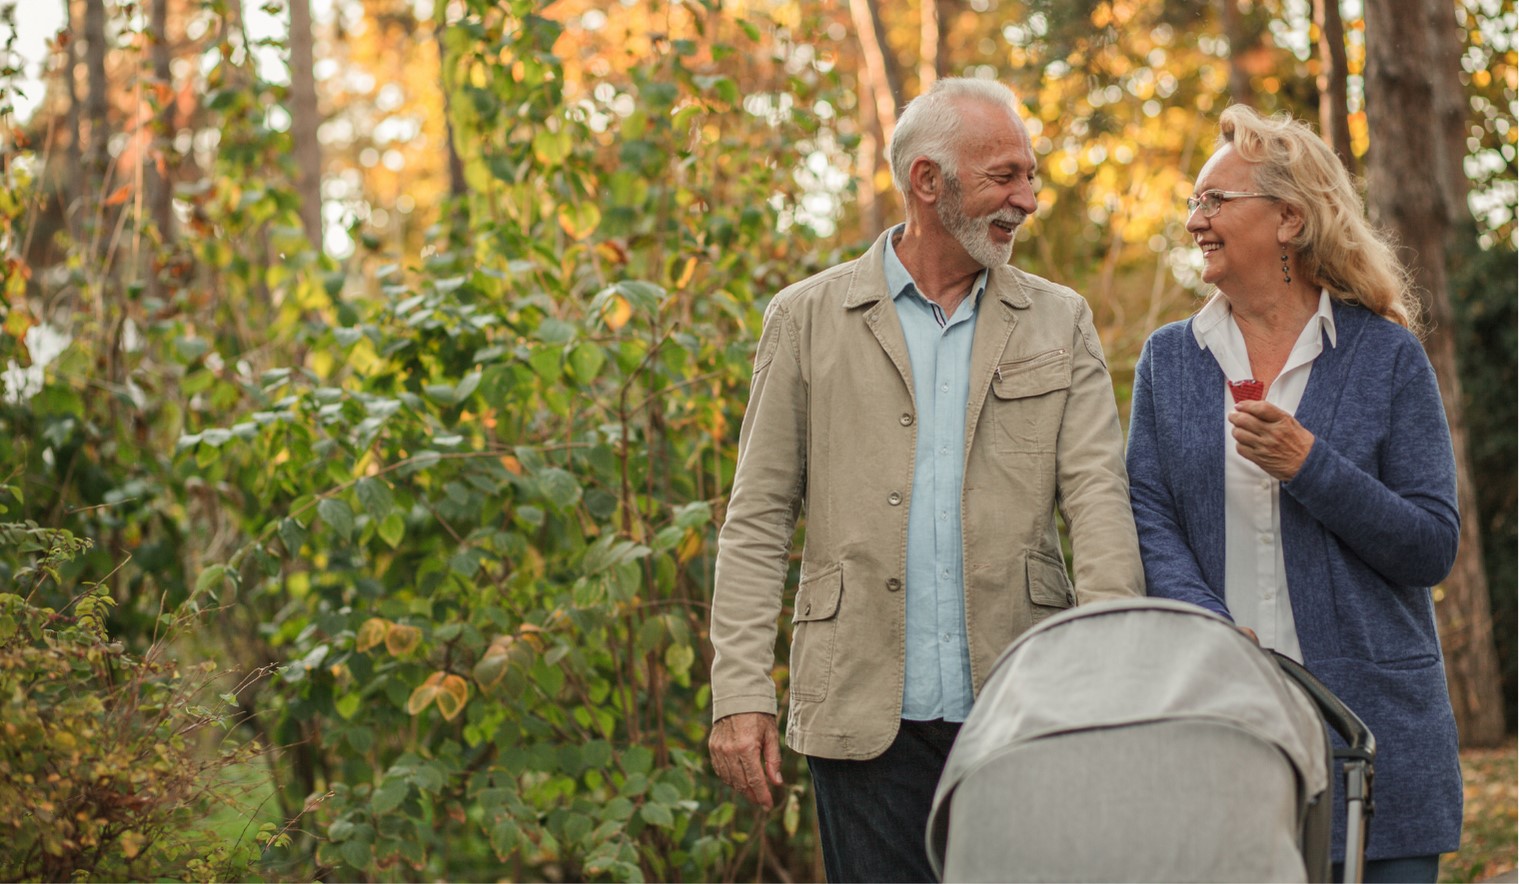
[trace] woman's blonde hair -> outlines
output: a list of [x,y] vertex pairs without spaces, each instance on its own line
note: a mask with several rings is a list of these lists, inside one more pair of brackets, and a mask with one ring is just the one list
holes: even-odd
[[1333,297],[1368,309],[1417,333],[1421,327],[1418,301],[1413,297],[1411,277],[1396,255],[1390,238],[1367,221],[1363,201],[1347,170],[1334,153],[1308,125],[1283,113],[1268,118],[1246,105],[1232,105],[1221,114],[1219,147],[1229,143],[1242,158],[1254,165],[1254,187],[1295,209],[1305,223],[1289,245],[1297,252],[1304,277],[1329,290]]

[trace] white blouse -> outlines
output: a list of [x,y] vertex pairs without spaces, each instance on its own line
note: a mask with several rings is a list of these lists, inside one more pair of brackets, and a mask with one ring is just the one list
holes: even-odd
[[[1263,647],[1272,648],[1300,662],[1302,655],[1294,623],[1281,538],[1280,483],[1240,454],[1232,434],[1233,425],[1224,422],[1225,520],[1225,604],[1238,625],[1254,629]],[[1331,347],[1337,342],[1329,292],[1321,290],[1317,311],[1304,326],[1281,372],[1264,395],[1265,400],[1294,415],[1308,383],[1314,360],[1322,353],[1325,333]],[[1193,320],[1193,332],[1199,347],[1212,353],[1228,381],[1237,382],[1252,378],[1246,345],[1226,299],[1215,295]],[[1226,386],[1223,398],[1226,417],[1236,406]]]

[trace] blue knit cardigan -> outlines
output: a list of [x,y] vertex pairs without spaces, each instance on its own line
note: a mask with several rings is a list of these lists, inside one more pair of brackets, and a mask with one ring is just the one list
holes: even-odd
[[[1366,858],[1381,859],[1449,852],[1458,848],[1462,817],[1462,790],[1455,725],[1447,690],[1430,589],[1452,568],[1460,535],[1452,444],[1433,371],[1417,339],[1406,330],[1357,306],[1334,302],[1338,346],[1324,345],[1295,416],[1316,438],[1299,474],[1280,486],[1282,533],[1290,598],[1305,665],[1366,722],[1376,738],[1375,803]],[[1127,458],[1132,498],[1149,594],[1191,602],[1225,616],[1224,377],[1212,353],[1199,347],[1188,320],[1164,326],[1149,337],[1136,367]],[[1343,797],[1336,782],[1335,860],[1343,859]]]

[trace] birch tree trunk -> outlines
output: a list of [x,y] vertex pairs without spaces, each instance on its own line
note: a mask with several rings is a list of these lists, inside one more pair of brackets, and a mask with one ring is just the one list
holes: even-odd
[[1463,746],[1497,746],[1504,738],[1503,702],[1470,468],[1446,272],[1446,242],[1451,226],[1447,176],[1437,173],[1443,152],[1430,71],[1442,62],[1426,25],[1431,4],[1447,4],[1447,0],[1367,0],[1365,10],[1367,33],[1367,110],[1371,141],[1367,165],[1368,198],[1373,221],[1395,232],[1415,279],[1431,329],[1424,343],[1439,382],[1455,451],[1462,527],[1459,552],[1451,574],[1437,590],[1437,611],[1451,697]]
[[889,140],[897,115],[897,108],[902,104],[902,87],[895,60],[885,39],[885,29],[880,19],[877,0],[850,0],[851,13],[865,62],[864,74],[870,78],[877,117],[885,138]]
[[920,0],[920,44],[918,76],[919,80],[919,94],[926,92],[943,73],[943,59],[941,55],[942,41],[942,16],[938,0]]
[[314,78],[314,41],[309,0],[289,0],[290,22],[291,128],[302,224],[311,243],[320,251],[323,241],[322,210],[322,161],[318,132],[321,122]]

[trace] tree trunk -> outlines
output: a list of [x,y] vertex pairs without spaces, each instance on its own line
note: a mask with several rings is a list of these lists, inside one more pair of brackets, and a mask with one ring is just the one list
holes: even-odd
[[869,77],[880,127],[888,141],[894,127],[902,91],[895,60],[885,39],[885,29],[880,19],[877,0],[850,0],[850,8],[857,35],[865,60],[865,75]]
[[[1428,72],[1438,63],[1424,14],[1411,14],[1406,0],[1366,0],[1367,108],[1371,142],[1366,169],[1372,220],[1394,232],[1405,250],[1431,329],[1424,343],[1438,379],[1454,445],[1462,526],[1459,552],[1452,573],[1440,587],[1436,604],[1452,702],[1463,746],[1495,746],[1504,740],[1503,702],[1469,461],[1446,272],[1446,241],[1450,226],[1442,175],[1436,171],[1442,150],[1430,133],[1438,131],[1435,100]],[[1447,3],[1451,0],[1419,0],[1422,4]]]
[[321,122],[314,79],[313,33],[309,0],[289,0],[290,22],[291,131],[297,174],[297,186],[300,198],[300,217],[308,238],[319,252],[323,242],[322,209],[322,162],[318,131]]
[[448,74],[449,66],[453,63],[444,40],[446,27],[443,4],[439,4],[439,10],[433,24],[440,67],[440,80],[439,85],[442,90],[449,177],[449,192],[452,199],[461,200],[467,196],[468,190],[463,162],[457,149],[452,121],[452,79]]
[[857,205],[865,235],[874,236],[884,229],[887,222],[875,179],[883,156],[884,138],[877,111],[874,84],[870,78],[862,75],[857,77],[860,115],[860,137],[857,149]]
[[104,0],[86,0],[84,22],[85,53],[87,76],[87,93],[84,106],[84,119],[88,134],[83,146],[83,161],[85,178],[93,187],[104,188],[105,174],[109,163],[108,82],[106,70],[106,45],[105,30],[106,14]]
[[1244,19],[1236,0],[1220,0],[1223,16],[1225,33],[1230,46],[1229,71],[1229,90],[1232,103],[1254,106],[1254,97],[1249,75],[1243,64],[1243,60],[1249,40],[1245,32]]
[[943,62],[940,52],[942,45],[942,18],[938,0],[920,0],[920,46],[918,74],[919,80],[918,94],[924,94],[943,73]]
[[1351,143],[1348,121],[1347,59],[1344,28],[1339,0],[1314,0],[1314,20],[1319,30],[1318,51],[1320,62],[1318,81],[1320,132],[1325,141],[1332,147],[1348,171],[1354,174],[1356,166]]
[[67,120],[68,131],[70,136],[66,167],[59,180],[60,203],[62,207],[66,225],[75,239],[79,238],[79,230],[69,225],[68,219],[72,214],[75,201],[82,193],[81,184],[83,180],[83,159],[81,114],[82,104],[78,90],[79,39],[79,17],[73,0],[65,0],[66,25],[70,36],[66,48],[66,73],[64,78],[68,103]]
[[1443,191],[1450,222],[1457,227],[1471,220],[1471,211],[1467,201],[1471,186],[1465,172],[1464,159],[1467,153],[1466,139],[1470,128],[1467,97],[1458,76],[1465,38],[1456,18],[1456,0],[1426,0],[1425,7],[1432,66],[1427,72],[1433,94],[1435,146],[1438,151],[1437,172]]
[[149,239],[151,246],[142,270],[147,295],[151,299],[163,299],[161,272],[165,247],[173,240],[172,181],[167,163],[169,154],[168,141],[173,132],[174,105],[168,31],[168,7],[170,0],[153,0],[148,38],[153,75],[153,90],[157,107],[155,119],[144,123],[150,132],[143,160],[148,214],[152,221],[154,233]]

